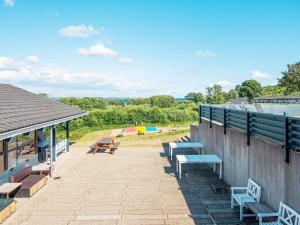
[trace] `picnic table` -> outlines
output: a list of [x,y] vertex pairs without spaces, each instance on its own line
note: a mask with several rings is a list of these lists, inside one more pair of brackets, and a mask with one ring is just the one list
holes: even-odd
[[187,149],[191,148],[196,149],[198,154],[200,154],[200,150],[202,150],[202,154],[204,154],[204,147],[205,147],[202,143],[198,142],[172,142],[170,143],[169,144],[169,155],[171,160],[172,160],[173,152],[174,149],[179,149],[177,148],[183,149]]
[[216,164],[219,164],[219,177],[221,180],[222,176],[222,160],[216,155],[177,155],[176,158],[176,172],[180,173],[179,174],[179,178],[181,179],[182,164],[202,163],[213,163],[214,165],[213,170],[214,168],[214,172],[216,172]]
[[110,137],[105,137],[96,142],[90,147],[94,155],[98,150],[102,150],[104,151],[108,149],[112,155],[114,152],[118,147],[118,143],[115,143],[114,138]]
[[22,183],[4,183],[4,184],[0,186],[0,194],[5,194],[7,199],[8,197],[9,199],[9,194],[10,194],[22,185]]

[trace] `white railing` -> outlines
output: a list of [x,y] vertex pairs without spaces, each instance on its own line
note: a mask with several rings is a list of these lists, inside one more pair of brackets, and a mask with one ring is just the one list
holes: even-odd
[[60,153],[68,151],[67,150],[67,139],[64,139],[64,140],[57,143],[55,147],[56,155],[60,154]]

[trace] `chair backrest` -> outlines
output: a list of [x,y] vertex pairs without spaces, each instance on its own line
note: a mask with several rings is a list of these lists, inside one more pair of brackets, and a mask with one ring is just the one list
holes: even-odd
[[256,199],[257,203],[258,202],[260,201],[261,191],[261,187],[253,181],[253,180],[249,178],[248,183],[247,190],[247,194],[248,194]]
[[33,167],[30,166],[26,167],[12,176],[10,178],[10,182],[19,182],[28,176],[32,173],[32,168]]
[[281,202],[280,201],[279,213],[278,222],[282,222],[287,225],[299,225],[300,223],[300,214],[298,213],[294,210],[285,204]]

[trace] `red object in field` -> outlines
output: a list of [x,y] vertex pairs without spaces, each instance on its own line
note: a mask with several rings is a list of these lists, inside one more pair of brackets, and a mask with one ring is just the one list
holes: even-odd
[[131,128],[126,128],[126,132],[131,133],[137,132],[135,131],[137,130],[133,127],[129,127]]

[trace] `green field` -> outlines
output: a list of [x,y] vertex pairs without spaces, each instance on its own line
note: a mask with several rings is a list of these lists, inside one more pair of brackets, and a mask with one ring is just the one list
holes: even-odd
[[[116,142],[120,142],[121,146],[143,147],[144,146],[161,146],[165,142],[169,142],[177,140],[184,136],[189,135],[189,127],[165,127],[163,133],[149,133],[144,135],[140,135],[134,134],[116,138]],[[112,136],[114,130],[110,129],[105,129],[107,130],[94,131],[87,134],[81,138],[75,141],[75,143],[71,146],[78,147],[87,147],[91,145],[96,141],[106,136]]]

